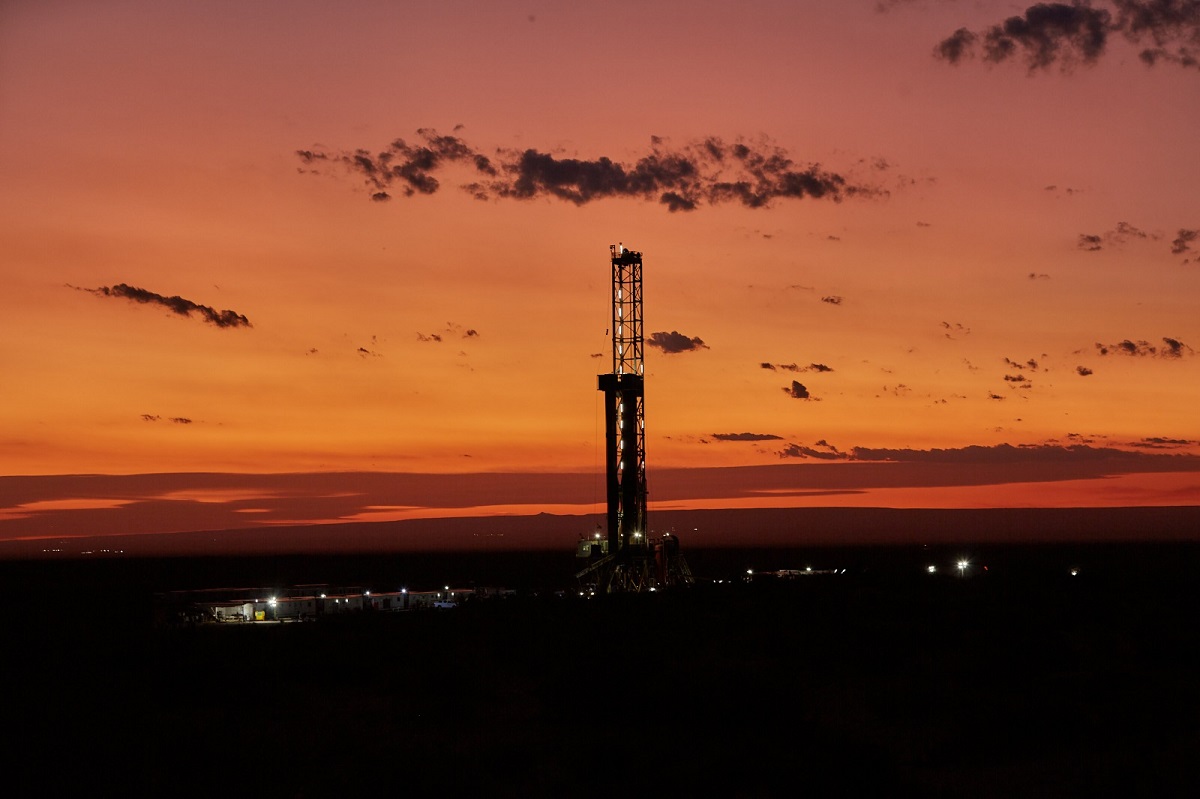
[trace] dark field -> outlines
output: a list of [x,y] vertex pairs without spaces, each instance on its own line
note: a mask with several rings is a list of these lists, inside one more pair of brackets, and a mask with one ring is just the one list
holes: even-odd
[[[303,797],[368,795],[457,796],[967,796],[972,797],[1191,796],[1200,788],[1200,629],[1195,579],[1200,545],[1165,545],[975,550],[965,579],[949,568],[958,553],[893,548],[791,551],[733,550],[687,552],[698,585],[660,594],[582,600],[554,590],[570,586],[575,560],[558,553],[434,556],[0,563],[5,613],[5,711],[11,796],[107,795]],[[299,624],[156,626],[156,590],[317,582],[374,586],[503,585],[518,590],[513,598],[475,602],[452,610],[366,613]],[[713,579],[804,566],[847,569],[845,574],[714,584]],[[924,563],[938,562],[941,574],[925,574]]]

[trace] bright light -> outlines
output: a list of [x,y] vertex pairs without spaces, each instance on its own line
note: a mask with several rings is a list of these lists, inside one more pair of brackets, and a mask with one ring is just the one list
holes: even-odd
[[928,566],[927,567],[927,572],[931,574],[936,572],[937,569],[935,565],[930,565]]
[[970,562],[964,559],[957,562],[957,566],[960,572],[960,576],[964,575],[965,570]]
[[368,590],[364,592],[365,597],[366,596],[369,596],[371,592]]
[[320,596],[321,599],[325,599],[326,598],[326,594],[325,593],[321,593]]
[[1076,576],[1078,573],[1078,569],[1072,569],[1071,568],[1070,573],[1072,576]]
[[747,569],[746,573],[748,574],[746,575],[753,575],[753,569]]

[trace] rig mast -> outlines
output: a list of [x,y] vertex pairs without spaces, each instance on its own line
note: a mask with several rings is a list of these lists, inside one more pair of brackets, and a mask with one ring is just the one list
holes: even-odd
[[604,392],[606,433],[607,539],[581,542],[577,554],[593,561],[575,576],[583,583],[592,581],[596,593],[637,592],[693,582],[691,572],[679,551],[678,539],[668,533],[652,539],[647,526],[647,506],[644,389],[645,374],[642,299],[642,255],[619,244],[610,246],[612,273],[612,373],[598,375],[598,389]]

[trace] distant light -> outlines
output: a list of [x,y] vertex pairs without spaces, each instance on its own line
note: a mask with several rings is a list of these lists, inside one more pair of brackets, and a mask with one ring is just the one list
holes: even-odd
[[449,590],[449,586],[447,584],[444,588],[444,590]]
[[366,596],[369,596],[371,592],[368,590],[364,592],[365,597]]
[[401,591],[402,594],[406,594],[407,593],[407,589],[406,588],[402,588]]
[[1078,569],[1072,569],[1071,568],[1070,573],[1072,576],[1076,576],[1078,573]]
[[931,565],[927,566],[927,572],[933,574],[931,573],[936,573],[937,570],[936,565]]
[[752,575],[753,573],[753,569],[747,569],[746,573],[749,575]]
[[321,593],[320,596],[321,599],[325,599],[326,598],[326,594],[325,593]]
[[812,568],[813,567],[810,566],[806,567],[806,572],[812,573]]
[[656,590],[656,588],[654,587],[652,587],[648,590],[651,592],[655,592]]

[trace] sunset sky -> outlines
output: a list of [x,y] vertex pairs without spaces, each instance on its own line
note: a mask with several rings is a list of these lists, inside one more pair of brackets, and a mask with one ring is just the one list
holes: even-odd
[[760,2],[252,2],[9,0],[0,4],[0,370],[0,539],[497,513],[594,514],[602,504],[603,412],[595,375],[610,370],[609,245],[619,242],[644,254],[649,507],[1014,507],[1200,504],[1200,156],[1200,4],[1193,0],[1035,5],[967,0]]

